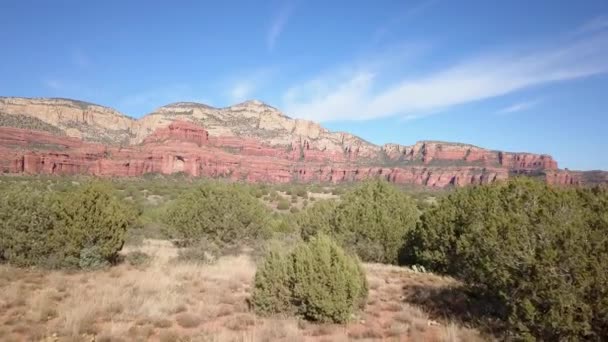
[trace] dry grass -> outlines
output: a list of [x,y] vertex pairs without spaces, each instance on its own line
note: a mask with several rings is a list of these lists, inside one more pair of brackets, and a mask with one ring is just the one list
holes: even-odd
[[184,328],[193,328],[198,327],[201,323],[201,318],[189,313],[182,313],[182,314],[177,315],[176,320],[179,325]]
[[162,342],[174,342],[179,341],[179,335],[174,331],[162,331],[159,335],[159,341]]
[[158,328],[168,328],[172,326],[173,324],[174,323],[170,320],[166,319],[160,319],[153,322],[153,325]]
[[57,271],[47,272],[0,266],[0,341],[43,340],[79,341],[163,341],[344,341],[355,339],[366,340],[423,341],[478,341],[482,339],[477,332],[450,322],[430,320],[428,315],[418,307],[407,303],[404,298],[425,286],[435,288],[454,285],[453,280],[428,274],[418,274],[403,268],[383,265],[365,265],[370,285],[370,295],[366,309],[347,325],[320,325],[301,321],[295,318],[261,318],[250,312],[247,303],[256,266],[248,255],[224,257],[211,265],[192,264],[176,262],[177,250],[167,241],[146,241],[142,246],[126,248],[125,252],[140,250],[151,256],[152,260],[147,267],[133,267],[127,264],[120,265],[108,270],[69,273]]

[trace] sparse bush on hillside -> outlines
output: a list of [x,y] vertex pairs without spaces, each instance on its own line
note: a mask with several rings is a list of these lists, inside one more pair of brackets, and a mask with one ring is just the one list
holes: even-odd
[[100,266],[114,261],[124,242],[126,229],[135,223],[137,213],[131,207],[115,199],[106,185],[99,183],[91,183],[76,187],[64,193],[42,192],[23,185],[15,185],[0,195],[0,258],[19,266],[76,267],[87,268]]
[[344,192],[344,190],[340,188],[333,188],[330,193],[333,195],[338,196],[342,195]]
[[285,234],[289,234],[293,233],[297,231],[297,227],[292,220],[290,215],[282,213],[276,213],[272,215],[272,219],[269,223],[269,230],[273,233]]
[[416,204],[408,195],[384,181],[375,180],[366,182],[342,196],[340,202],[319,201],[300,214],[297,219],[303,239],[307,239],[318,232],[322,232],[331,235],[343,246],[353,251],[365,261],[388,263],[397,263],[398,255],[406,234],[415,227],[418,220],[419,214]]
[[143,252],[139,251],[135,251],[128,253],[125,258],[128,263],[133,266],[140,267],[148,265],[151,261],[152,260],[151,256]]
[[270,200],[272,201],[276,201],[280,196],[276,190],[274,190],[270,192],[269,197],[270,195]]
[[65,136],[65,132],[59,128],[34,117],[26,115],[15,115],[3,113],[0,112],[0,127],[12,127],[24,129],[28,129],[41,131],[45,131],[51,133],[55,135]]
[[290,207],[290,205],[288,201],[284,199],[281,199],[277,204],[277,209],[280,210],[288,210]]
[[187,241],[196,241],[203,238],[225,242],[231,242],[248,238],[255,238],[263,236],[266,232],[270,214],[264,205],[247,191],[243,190],[238,184],[228,184],[217,182],[213,183],[209,182],[201,185],[181,195],[173,202],[169,206],[164,220],[170,228],[168,232],[171,238],[175,238]]
[[350,319],[355,310],[363,306],[368,292],[367,282],[363,271],[357,257],[347,255],[338,245],[325,235],[314,236],[309,242],[302,242],[290,253],[283,253],[275,248],[270,251],[256,273],[253,295],[251,302],[258,313],[269,314],[296,312],[308,319],[321,322],[344,323]]
[[308,193],[306,189],[304,188],[298,188],[296,191],[296,195],[305,199],[308,198]]
[[179,249],[178,254],[178,260],[184,262],[198,264],[210,264],[215,262],[221,254],[222,251],[220,245],[215,241],[210,241],[204,238],[192,243],[184,248]]
[[607,191],[561,189],[524,179],[518,179],[506,184],[461,189],[439,200],[438,204],[429,208],[422,217],[420,226],[411,233],[404,248],[404,261],[414,264],[421,264],[434,271],[452,275],[463,280],[480,295],[486,298],[492,313],[506,322],[512,338],[531,340],[598,340],[608,335],[608,214],[608,195]]

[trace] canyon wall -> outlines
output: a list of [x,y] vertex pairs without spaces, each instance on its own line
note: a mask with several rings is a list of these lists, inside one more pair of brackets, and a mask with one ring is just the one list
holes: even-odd
[[423,185],[433,187],[459,186],[488,183],[507,179],[515,173],[541,177],[551,184],[578,185],[587,181],[583,173],[561,170],[550,155],[494,151],[467,144],[423,141],[410,146],[391,144],[377,146],[348,133],[328,131],[316,123],[290,118],[257,100],[222,109],[191,103],[179,103],[165,106],[137,121],[106,107],[60,99],[34,99],[0,98],[0,118],[11,127],[0,127],[0,172],[15,174],[89,174],[99,176],[139,176],[149,173],[171,174],[183,173],[196,177],[221,177],[252,182],[347,182],[379,177],[395,183]]

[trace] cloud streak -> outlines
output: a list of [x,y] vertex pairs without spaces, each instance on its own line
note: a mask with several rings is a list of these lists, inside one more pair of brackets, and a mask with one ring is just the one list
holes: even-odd
[[266,41],[268,50],[270,51],[274,50],[278,39],[282,33],[291,15],[293,9],[291,4],[287,2],[275,16],[272,21],[270,27],[267,34]]
[[575,34],[581,35],[582,34],[599,31],[606,29],[608,29],[608,16],[599,16],[601,17],[596,17],[590,20],[583,25],[577,30],[576,29]]
[[242,80],[234,84],[229,94],[231,98],[232,102],[241,102],[248,99],[252,94],[255,88],[254,83],[249,80]]
[[388,19],[386,23],[380,27],[377,28],[373,35],[373,41],[377,42],[389,34],[391,30],[395,28],[395,26],[402,25],[407,21],[412,18],[418,16],[431,7],[437,3],[437,0],[424,0],[408,8],[404,11]]
[[226,83],[227,87],[226,95],[231,104],[239,103],[253,98],[260,87],[264,86],[276,73],[277,69],[275,68],[258,68],[252,70],[240,72],[238,77],[229,78]]
[[528,109],[532,108],[538,104],[539,100],[533,100],[529,101],[526,101],[513,104],[498,111],[497,114],[502,115],[504,115],[528,110]]
[[283,107],[288,115],[319,121],[346,120],[363,120],[398,115],[407,118],[420,117],[458,105],[500,96],[531,87],[555,82],[566,81],[608,72],[608,32],[603,30],[551,45],[546,44],[517,52],[503,52],[485,53],[415,77],[401,76],[387,86],[383,79],[393,77],[388,70],[380,71],[376,68],[363,66],[346,72],[342,71],[320,76],[301,85],[294,86],[287,90],[283,97]]

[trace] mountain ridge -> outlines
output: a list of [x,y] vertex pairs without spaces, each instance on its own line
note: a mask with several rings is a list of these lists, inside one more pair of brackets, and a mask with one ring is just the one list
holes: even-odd
[[[98,107],[110,110],[123,117],[130,119],[134,122],[139,122],[146,119],[146,117],[157,114],[164,109],[169,109],[177,107],[200,107],[212,110],[228,110],[232,108],[238,108],[252,104],[255,105],[268,108],[285,118],[292,120],[298,120],[311,123],[319,126],[329,133],[350,135],[370,145],[381,147],[388,145],[412,146],[389,142],[378,144],[374,143],[346,131],[332,131],[315,122],[310,120],[298,119],[293,118],[274,107],[260,100],[255,99],[251,99],[231,105],[223,107],[215,107],[204,103],[189,101],[184,101],[174,102],[161,106],[150,112],[138,118],[121,112],[111,107],[102,105],[95,103],[68,98],[54,97],[28,97],[0,96],[0,104],[4,99],[54,101],[60,101],[71,102],[77,104],[81,104],[92,107]],[[480,148],[486,149],[486,148],[477,145],[461,142],[426,139],[415,141],[413,145],[420,143],[434,143],[452,145],[462,145],[467,147]],[[512,153],[529,153],[524,151],[508,151]],[[503,150],[487,149],[491,151],[499,152]],[[550,154],[542,153],[534,153],[548,156]],[[3,108],[0,105],[0,110]]]
[[[17,158],[10,167],[4,162],[4,171],[25,172],[25,161],[27,153],[41,154],[36,148],[43,146],[64,146],[53,137],[63,135],[83,142],[75,145],[70,139],[68,150],[73,149],[74,155],[66,154],[68,159],[77,156],[83,158],[75,169],[67,166],[65,170],[104,174],[99,165],[116,158],[87,154],[86,150],[116,150],[116,156],[123,149],[132,149],[127,159],[134,160],[138,153],[151,153],[163,167],[144,163],[136,170],[116,171],[117,175],[155,171],[163,173],[183,172],[184,163],[188,164],[188,173],[195,175],[220,172],[206,170],[210,157],[231,160],[226,168],[252,181],[275,181],[276,175],[280,173],[279,182],[305,179],[309,181],[322,180],[337,181],[356,180],[376,174],[396,182],[415,182],[435,186],[476,184],[504,179],[515,173],[544,177],[548,182],[564,184],[586,183],[583,172],[560,170],[556,161],[548,154],[495,151],[469,144],[427,140],[408,145],[389,143],[377,145],[347,132],[334,132],[313,121],[291,118],[276,108],[257,100],[251,100],[222,108],[217,108],[194,102],[175,102],[160,107],[140,118],[134,118],[108,107],[82,101],[60,98],[36,98],[0,97],[0,126],[14,126],[12,130],[5,127],[0,135],[0,145],[11,158]],[[158,156],[148,148],[161,142],[167,144],[167,155]],[[262,164],[251,171],[246,164],[263,161],[279,168],[271,170]],[[595,173],[591,178],[603,182],[602,174]],[[15,146],[19,146],[18,150],[30,150],[20,154],[15,152]],[[46,170],[41,164],[32,170]],[[48,152],[38,162],[43,164]],[[96,158],[97,165],[87,159]],[[47,172],[63,169],[56,167]]]

